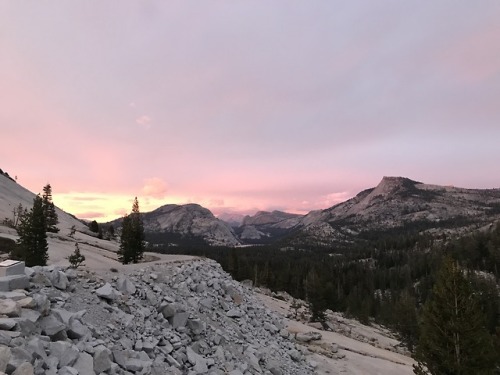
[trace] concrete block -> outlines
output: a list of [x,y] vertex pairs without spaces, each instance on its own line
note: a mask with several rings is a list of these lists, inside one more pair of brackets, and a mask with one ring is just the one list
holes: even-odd
[[24,275],[25,265],[24,261],[19,261],[7,259],[7,260],[0,262],[0,277],[16,275]]

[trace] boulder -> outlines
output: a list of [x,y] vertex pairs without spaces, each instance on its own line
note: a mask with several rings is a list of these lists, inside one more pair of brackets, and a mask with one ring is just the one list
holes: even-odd
[[108,283],[107,283],[103,286],[95,290],[96,293],[99,297],[104,299],[108,301],[113,301],[117,299],[121,294]]
[[118,291],[123,292],[121,293],[131,295],[136,292],[136,288],[134,284],[127,278],[123,276],[122,276],[117,280],[116,284]]
[[16,370],[11,374],[14,375],[34,375],[34,369],[32,364],[27,362],[25,362],[16,368]]
[[66,290],[68,286],[69,282],[67,277],[65,273],[59,270],[55,270],[50,273],[49,278],[51,282],[54,287],[60,290]]
[[3,299],[5,300],[0,300],[0,315],[5,315],[9,317],[19,317],[21,313],[21,308],[17,302],[13,300],[9,299]]
[[111,354],[110,350],[103,346],[98,346],[95,350],[93,357],[93,362],[94,370],[96,374],[100,374],[101,372],[105,372],[111,369],[112,362],[111,359]]

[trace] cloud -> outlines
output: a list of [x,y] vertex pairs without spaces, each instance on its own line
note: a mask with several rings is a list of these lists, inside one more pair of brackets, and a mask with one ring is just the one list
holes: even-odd
[[168,190],[168,184],[160,178],[154,177],[145,180],[144,185],[142,189],[142,192],[145,196],[154,198],[161,199],[165,198]]
[[152,120],[149,116],[145,115],[142,115],[136,119],[136,123],[146,129],[149,129],[151,126],[151,120]]
[[90,212],[79,212],[74,215],[81,219],[93,219],[102,218],[106,216],[104,213],[100,212],[88,211]]

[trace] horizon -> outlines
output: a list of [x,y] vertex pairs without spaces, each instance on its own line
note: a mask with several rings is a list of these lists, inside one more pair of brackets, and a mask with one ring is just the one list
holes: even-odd
[[165,204],[197,203],[219,215],[224,212],[282,211],[301,214],[334,206],[379,183],[383,176],[403,176],[426,183],[471,188],[500,188],[500,126],[500,113],[497,102],[500,95],[500,1],[487,0],[478,5],[385,1],[376,2],[305,2],[200,3],[189,0],[181,3],[148,3],[123,0],[118,8],[107,3],[53,3],[5,2],[0,4],[0,32],[3,52],[0,58],[0,119],[2,167],[35,194],[48,182],[52,185],[55,203],[62,209],[86,220],[108,221],[129,212],[136,195],[144,213]]

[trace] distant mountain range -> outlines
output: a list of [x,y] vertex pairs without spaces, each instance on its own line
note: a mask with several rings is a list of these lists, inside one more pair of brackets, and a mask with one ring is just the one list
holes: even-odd
[[[387,231],[410,226],[435,235],[455,235],[462,234],[493,223],[500,220],[500,189],[469,189],[425,184],[402,177],[384,177],[376,187],[362,191],[352,199],[323,210],[312,211],[305,216],[278,211],[267,212],[263,210],[251,216],[242,217],[221,214],[228,222],[218,219],[207,209],[197,204],[175,205],[165,205],[153,211],[142,214],[148,241],[158,244],[184,245],[197,244],[216,246],[235,246],[247,244],[269,244],[279,241],[291,245],[312,244],[328,246],[334,244],[351,242],[370,233]],[[13,207],[20,203],[27,207],[31,206],[34,195],[6,176],[0,174],[0,222],[6,217],[10,217]],[[58,211],[64,227],[76,225],[82,230],[83,224],[72,216],[62,211]],[[110,223],[118,229],[121,225],[121,218]]]

